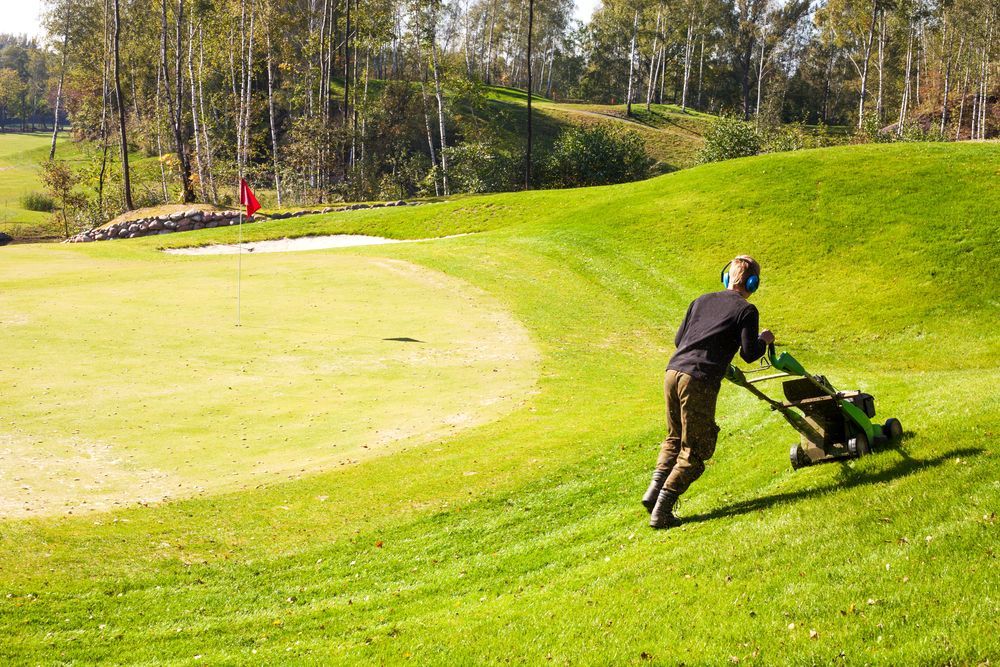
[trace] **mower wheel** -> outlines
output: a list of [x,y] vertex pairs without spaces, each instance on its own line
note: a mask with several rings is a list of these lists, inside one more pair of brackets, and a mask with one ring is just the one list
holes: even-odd
[[795,470],[811,465],[811,461],[802,448],[800,444],[797,443],[791,447],[790,454],[790,460],[792,468]]
[[847,441],[848,451],[852,457],[857,458],[871,453],[870,446],[866,434],[862,432],[859,432]]
[[903,430],[900,421],[894,418],[888,418],[883,427],[883,435],[888,443],[893,443],[897,442],[902,438]]

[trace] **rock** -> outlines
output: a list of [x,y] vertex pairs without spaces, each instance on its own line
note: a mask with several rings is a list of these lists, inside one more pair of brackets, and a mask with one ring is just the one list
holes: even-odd
[[196,212],[193,216],[190,216],[191,219],[196,222],[201,222],[205,220],[203,216],[200,212]]
[[148,229],[151,231],[157,231],[163,229],[162,223],[159,220],[155,219],[148,223]]
[[139,232],[146,232],[148,229],[148,223],[143,222],[138,225]]
[[158,235],[168,234],[172,233],[172,230],[166,229],[164,229],[157,232]]
[[174,221],[178,221],[186,217],[187,217],[185,212],[177,212],[170,215],[169,219]]
[[204,225],[205,228],[215,228],[220,224],[216,221],[212,221],[205,223],[199,223]]
[[192,218],[200,214],[200,211],[197,209],[190,209],[186,211],[183,213],[184,217]]
[[333,209],[329,207],[324,207],[320,212],[324,214],[332,212]]

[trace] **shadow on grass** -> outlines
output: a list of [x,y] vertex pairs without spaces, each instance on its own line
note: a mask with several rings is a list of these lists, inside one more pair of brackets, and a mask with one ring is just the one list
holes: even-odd
[[908,476],[921,471],[939,466],[949,460],[956,458],[979,456],[986,451],[981,448],[961,448],[952,450],[930,459],[922,460],[911,457],[903,449],[896,447],[886,451],[895,451],[903,457],[898,463],[877,473],[871,474],[856,471],[845,463],[841,464],[842,477],[840,481],[821,487],[792,492],[775,494],[722,506],[709,512],[681,517],[684,524],[698,523],[721,518],[738,516],[768,509],[779,504],[818,497],[837,490],[853,488],[877,484]]

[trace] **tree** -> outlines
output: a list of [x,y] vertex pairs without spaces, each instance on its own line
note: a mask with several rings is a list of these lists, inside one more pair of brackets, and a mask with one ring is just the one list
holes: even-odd
[[69,211],[81,207],[86,203],[86,198],[75,190],[81,179],[65,161],[51,159],[41,163],[41,180],[47,192],[59,208],[55,215],[61,220],[66,238],[70,237],[69,218]]

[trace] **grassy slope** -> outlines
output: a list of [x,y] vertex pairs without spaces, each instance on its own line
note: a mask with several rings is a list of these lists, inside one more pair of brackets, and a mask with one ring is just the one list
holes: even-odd
[[[6,232],[18,238],[26,236],[31,238],[58,236],[62,234],[61,225],[54,223],[52,213],[29,211],[22,208],[21,197],[27,193],[43,191],[38,176],[38,163],[47,158],[51,141],[51,133],[36,132],[32,133],[0,133],[0,232]],[[66,137],[65,133],[60,136],[57,157],[76,161],[80,159],[80,152]]]
[[[682,111],[678,105],[651,105],[649,112],[642,103],[633,105],[633,115],[631,119],[626,116],[625,105],[610,105],[557,103],[536,95],[533,99],[533,108],[536,113],[533,124],[538,142],[543,148],[550,145],[563,128],[573,125],[586,125],[601,122],[616,124],[637,131],[646,143],[647,150],[654,161],[654,173],[662,173],[692,166],[696,163],[697,153],[704,143],[703,135],[713,117],[693,110]],[[490,100],[502,114],[498,116],[502,128],[513,137],[522,137],[526,120],[526,91],[495,86],[490,88]]]
[[[337,231],[377,232],[400,237],[492,229],[453,241],[353,250],[346,254],[399,257],[445,271],[491,292],[531,329],[543,352],[540,394],[500,421],[427,447],[266,488],[90,517],[0,523],[1,659],[243,661],[336,660],[454,664],[508,658],[515,662],[716,664],[726,662],[809,664],[843,659],[848,664],[977,663],[1000,652],[996,539],[1000,465],[993,444],[1000,401],[996,378],[998,304],[983,268],[995,256],[1000,196],[994,187],[1000,156],[997,144],[863,146],[777,155],[715,164],[636,184],[574,191],[499,195],[403,210],[379,210],[259,224],[245,230],[252,238]],[[684,528],[652,533],[637,502],[663,432],[659,384],[674,328],[690,298],[716,286],[719,267],[736,252],[753,252],[766,268],[757,301],[765,321],[808,367],[841,386],[874,392],[880,417],[899,416],[908,433],[902,447],[852,463],[790,472],[786,452],[794,434],[750,396],[726,386],[720,401],[721,445],[706,474],[683,501]],[[101,264],[165,262],[149,251],[158,245],[233,239],[233,229],[59,250]]]

